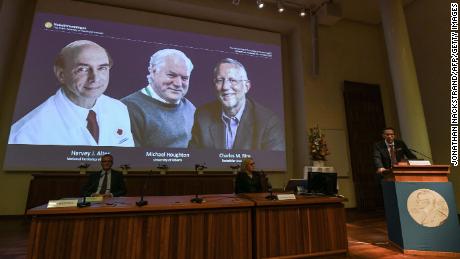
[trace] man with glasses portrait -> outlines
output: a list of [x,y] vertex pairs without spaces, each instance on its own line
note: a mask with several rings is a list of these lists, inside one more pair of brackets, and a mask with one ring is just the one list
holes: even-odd
[[225,58],[218,63],[214,69],[213,83],[217,93],[218,100],[203,106],[197,109],[195,115],[194,124],[192,130],[192,138],[189,143],[189,147],[194,148],[201,148],[257,150],[270,150],[281,151],[285,149],[284,133],[282,124],[276,115],[271,111],[246,96],[251,87],[251,83],[247,75],[246,69],[239,61],[229,58]]

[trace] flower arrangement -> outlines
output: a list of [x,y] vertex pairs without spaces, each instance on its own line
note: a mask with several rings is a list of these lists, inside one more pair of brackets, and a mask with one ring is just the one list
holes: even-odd
[[317,160],[324,161],[326,160],[326,156],[330,154],[329,150],[328,150],[326,141],[325,140],[325,135],[321,133],[321,131],[318,125],[314,126],[316,127],[310,128],[309,143],[310,141],[310,152],[312,160]]

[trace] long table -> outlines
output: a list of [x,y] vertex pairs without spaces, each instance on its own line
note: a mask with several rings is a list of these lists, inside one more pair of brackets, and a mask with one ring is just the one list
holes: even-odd
[[347,247],[343,199],[335,197],[302,197],[289,201],[267,201],[264,194],[257,194],[237,196],[230,194],[203,195],[205,202],[200,204],[190,203],[192,196],[157,196],[145,197],[149,204],[141,208],[134,205],[138,198],[132,197],[113,198],[86,208],[48,208],[44,205],[28,210],[27,214],[32,216],[32,222],[29,243],[28,258],[203,258],[264,258],[290,256],[325,255],[329,254],[346,253]]

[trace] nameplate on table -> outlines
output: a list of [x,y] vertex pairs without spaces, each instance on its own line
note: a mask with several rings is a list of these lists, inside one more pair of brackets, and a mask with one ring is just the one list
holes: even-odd
[[295,200],[296,198],[294,194],[278,194],[276,195],[278,200]]
[[101,202],[103,201],[103,197],[101,196],[96,196],[92,197],[86,197],[85,200],[87,202]]
[[56,208],[73,207],[77,207],[78,201],[78,199],[66,199],[64,200],[50,200],[48,203],[47,208]]
[[428,160],[410,160],[408,161],[409,165],[422,166],[427,165],[431,165],[430,161]]

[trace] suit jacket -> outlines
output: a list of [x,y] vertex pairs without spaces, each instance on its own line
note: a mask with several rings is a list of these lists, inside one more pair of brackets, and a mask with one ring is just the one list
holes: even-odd
[[264,174],[263,174],[259,172],[253,172],[252,174],[252,178],[245,172],[239,172],[236,177],[235,180],[235,192],[236,194],[241,193],[250,193],[265,192],[267,189],[267,183],[268,181]]
[[[284,132],[282,124],[276,115],[271,111],[252,100],[247,98],[246,103],[236,134],[233,149],[273,150],[277,151],[281,151],[285,150],[285,141]],[[216,101],[205,105],[197,109],[195,114],[194,123],[192,130],[192,137],[189,143],[189,147],[194,148],[204,148],[225,149],[225,125],[222,119],[222,107],[220,101]]]
[[[111,172],[111,184],[110,188],[111,192],[114,197],[126,195],[126,188],[123,176],[124,175],[120,172],[112,169]],[[82,194],[85,196],[89,196],[97,191],[98,185],[99,185],[99,181],[102,175],[102,171],[98,172],[89,174],[88,178],[88,182],[86,184],[82,189]]]
[[[386,145],[385,139],[374,144],[373,159],[374,157],[374,164],[376,168],[382,168],[391,169],[391,158],[388,149]],[[394,140],[394,146],[396,154],[396,159],[398,163],[404,159],[417,159],[417,157],[409,150],[404,142],[400,140]]]

